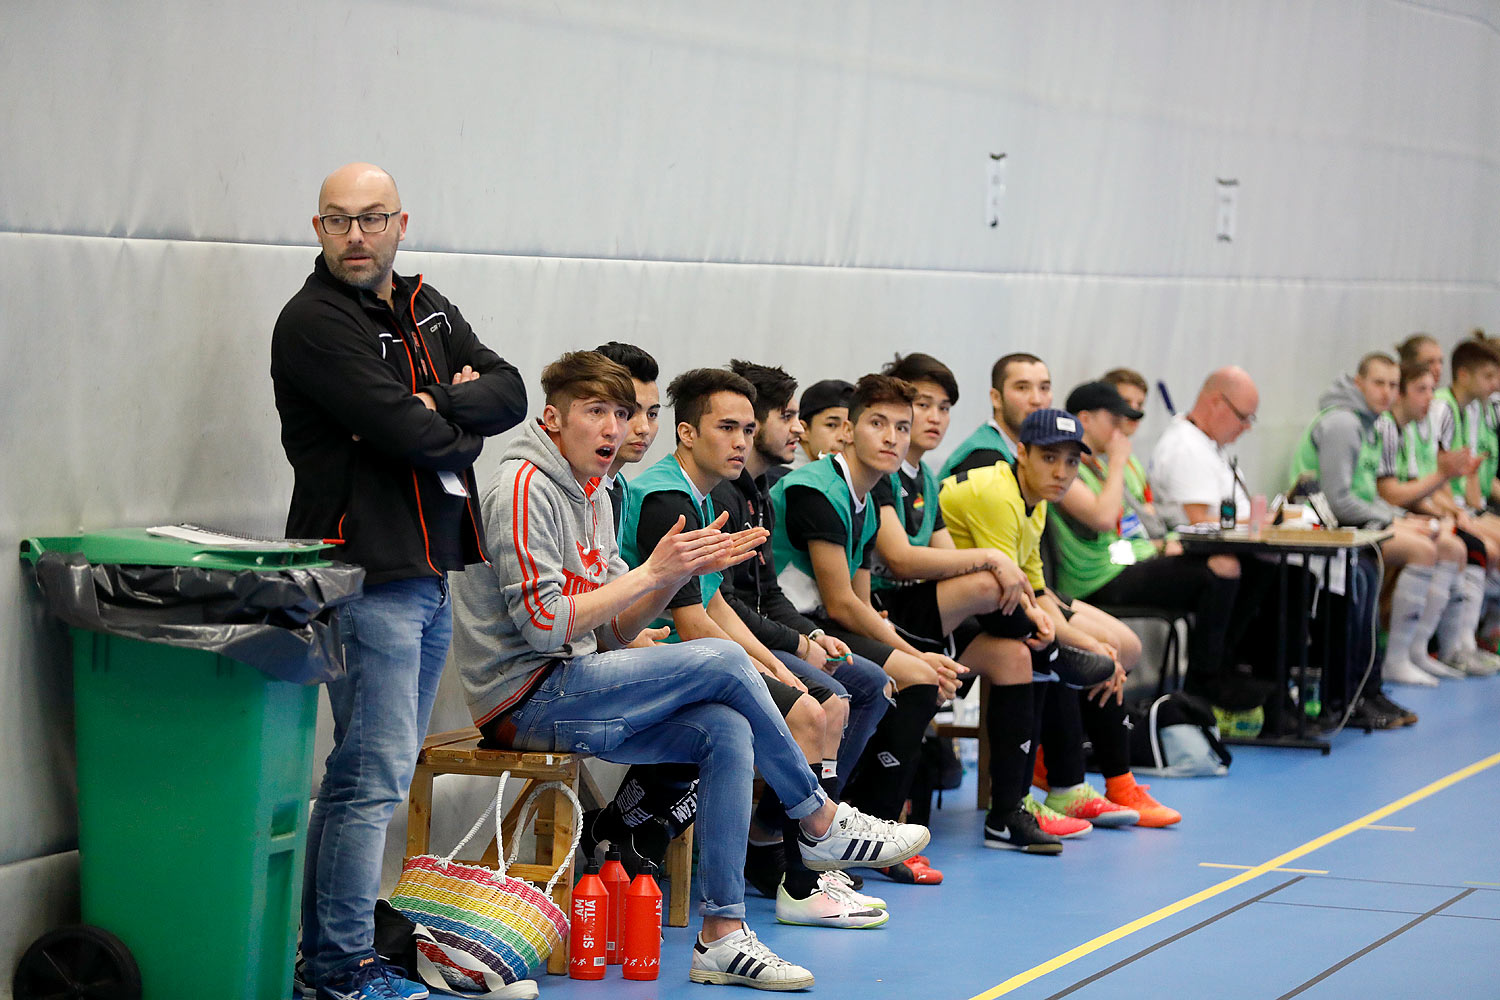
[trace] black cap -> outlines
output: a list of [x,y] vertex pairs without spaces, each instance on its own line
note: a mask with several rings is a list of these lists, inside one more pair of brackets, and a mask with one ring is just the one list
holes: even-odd
[[1094,410],[1106,410],[1118,416],[1139,421],[1144,415],[1143,411],[1132,408],[1120,395],[1116,387],[1108,382],[1096,381],[1082,384],[1072,390],[1066,401],[1066,409],[1074,414]]
[[799,419],[805,422],[812,418],[815,414],[824,410],[837,407],[848,407],[855,389],[854,385],[846,381],[837,379],[828,379],[811,384],[802,393],[799,404]]
[[606,860],[613,860],[618,861],[622,859],[622,854],[621,850],[618,846],[611,842],[606,851]]
[[1084,443],[1081,424],[1071,412],[1055,409],[1043,409],[1035,411],[1026,417],[1020,429],[1019,442],[1024,445],[1041,447],[1068,442],[1077,443],[1084,454],[1092,454],[1091,449]]

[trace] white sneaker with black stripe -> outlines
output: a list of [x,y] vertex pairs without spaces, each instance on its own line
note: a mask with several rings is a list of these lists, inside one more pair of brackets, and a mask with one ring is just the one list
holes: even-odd
[[834,818],[826,835],[821,839],[814,839],[804,830],[799,833],[798,842],[805,866],[810,870],[825,871],[856,867],[885,867],[903,862],[921,852],[931,839],[927,827],[877,819],[862,812],[847,803],[839,803]]
[[814,977],[808,970],[782,959],[765,946],[746,925],[711,943],[705,945],[700,934],[695,941],[689,976],[692,983],[742,985],[764,990],[783,991],[806,989],[814,985]]

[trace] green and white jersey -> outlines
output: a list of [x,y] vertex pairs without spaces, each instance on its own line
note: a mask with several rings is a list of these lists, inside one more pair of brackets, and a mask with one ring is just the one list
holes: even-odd
[[[1156,555],[1155,547],[1141,526],[1139,517],[1131,516],[1129,525],[1117,524],[1115,531],[1097,532],[1068,515],[1060,503],[1053,507],[1047,530],[1054,537],[1058,558],[1055,568],[1058,589],[1071,597],[1086,598],[1111,581],[1128,565],[1149,559]],[[1101,473],[1107,477],[1107,464],[1101,456],[1095,469],[1091,463],[1079,466],[1079,479],[1096,497],[1102,490]],[[1120,530],[1123,526],[1129,534],[1123,538]]]

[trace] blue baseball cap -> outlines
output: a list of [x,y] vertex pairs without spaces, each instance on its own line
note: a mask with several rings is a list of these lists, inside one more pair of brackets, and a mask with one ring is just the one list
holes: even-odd
[[1070,442],[1077,443],[1084,454],[1092,454],[1091,450],[1083,441],[1082,426],[1075,415],[1065,410],[1055,409],[1043,409],[1035,411],[1026,417],[1021,427],[1019,439],[1020,443],[1030,446],[1046,446]]

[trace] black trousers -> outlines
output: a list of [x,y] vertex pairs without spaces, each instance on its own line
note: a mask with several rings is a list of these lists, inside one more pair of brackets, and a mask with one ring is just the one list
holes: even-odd
[[1193,614],[1193,621],[1189,631],[1188,654],[1189,666],[1184,685],[1192,692],[1210,693],[1226,668],[1225,661],[1240,581],[1218,577],[1209,567],[1206,557],[1181,555],[1150,559],[1124,568],[1114,579],[1088,596],[1089,602],[1101,605],[1144,605]]

